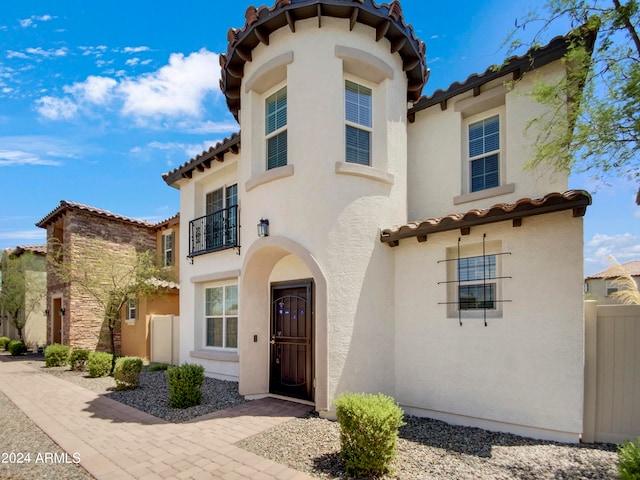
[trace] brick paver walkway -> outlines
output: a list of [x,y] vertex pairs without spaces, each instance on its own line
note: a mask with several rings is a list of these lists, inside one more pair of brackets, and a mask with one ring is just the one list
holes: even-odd
[[305,413],[310,407],[271,398],[253,401],[231,409],[216,412],[189,423],[175,424],[167,422],[44,372],[40,372],[18,361],[0,361],[0,390],[54,441],[69,454],[78,453],[81,459],[80,464],[97,479],[119,480],[208,479],[303,480],[312,477],[234,446],[236,442]]

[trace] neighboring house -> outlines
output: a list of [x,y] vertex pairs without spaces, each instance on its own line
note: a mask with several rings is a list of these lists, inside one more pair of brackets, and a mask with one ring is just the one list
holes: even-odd
[[[28,315],[23,327],[23,337],[26,345],[31,349],[35,349],[46,344],[46,298],[34,298],[25,298],[25,304],[22,309],[22,314]],[[30,245],[26,246],[19,246],[14,249],[4,250],[0,256],[0,261],[8,260],[8,256],[19,257],[27,252],[34,255],[35,259],[34,268],[26,273],[25,281],[33,284],[35,288],[28,288],[28,295],[37,294],[46,287],[46,245]],[[0,309],[0,336],[8,337],[14,340],[19,340],[19,334],[8,314]],[[2,288],[2,274],[0,270],[0,291]]]
[[[148,250],[157,252],[164,266],[177,271],[179,265],[177,261],[179,221],[179,215],[157,224],[118,215],[105,210],[69,201],[61,201],[59,205],[35,225],[47,229],[47,241],[50,251],[64,253],[63,262],[76,262],[96,268],[107,268],[102,256],[87,256],[86,252],[100,252],[118,259],[137,251]],[[47,302],[49,315],[47,321],[47,344],[60,343],[78,349],[110,351],[108,327],[104,324],[104,311],[97,301],[86,294],[77,285],[62,283],[48,265],[47,286]],[[179,314],[179,296],[176,284],[169,293],[133,301],[123,309],[121,326],[116,331],[116,352],[124,354],[150,358],[149,322],[151,314]]]
[[[611,295],[619,290],[616,284],[615,278],[611,273],[611,268],[602,271],[586,277],[584,290],[586,299],[596,300],[601,304],[616,304],[623,303]],[[636,285],[640,287],[640,260],[635,260],[620,265],[629,276],[635,281]]]
[[536,138],[524,136],[528,122],[546,110],[527,96],[535,81],[564,76],[567,39],[558,37],[548,45],[426,98],[420,96],[428,75],[424,45],[404,21],[399,2],[281,0],[271,7],[248,8],[244,28],[229,30],[227,52],[221,56],[221,89],[242,130],[162,177],[169,186],[180,188],[183,254],[191,260],[181,264],[180,362],[201,363],[209,376],[238,380],[240,393],[250,398],[273,394],[310,402],[321,415],[334,416],[333,401],[339,393],[361,391],[391,394],[408,413],[544,438],[577,441],[582,431],[583,370],[582,217],[592,198],[585,191],[567,191],[567,175],[525,169]]

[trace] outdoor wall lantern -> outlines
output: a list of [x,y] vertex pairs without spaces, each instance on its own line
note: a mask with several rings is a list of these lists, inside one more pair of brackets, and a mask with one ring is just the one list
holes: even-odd
[[259,238],[260,237],[265,237],[269,236],[269,220],[267,219],[261,219],[257,225],[257,230]]
[[63,306],[60,310],[61,317],[62,316],[64,316],[66,312],[66,310]]

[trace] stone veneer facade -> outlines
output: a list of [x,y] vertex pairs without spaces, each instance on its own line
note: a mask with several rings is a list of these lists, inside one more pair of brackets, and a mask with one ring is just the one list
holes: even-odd
[[[65,261],[74,261],[74,258],[86,255],[87,251],[96,251],[91,246],[100,243],[100,251],[102,255],[129,256],[136,250],[156,250],[156,234],[151,224],[118,216],[90,208],[76,208],[74,204],[62,202],[60,207],[37,225],[47,229],[47,241],[49,246],[61,242],[66,256]],[[59,278],[48,269],[47,282],[47,303],[49,311],[47,326],[47,344],[56,343],[57,339],[54,334],[54,317],[58,315],[59,309],[64,308],[65,312],[61,320],[60,343],[68,345],[73,349],[85,349],[103,351],[110,351],[110,341],[108,329],[104,322],[104,310],[94,299],[82,292],[77,285],[62,283]],[[83,259],[99,268],[101,257]],[[116,333],[116,352],[120,351],[121,340],[119,328]]]

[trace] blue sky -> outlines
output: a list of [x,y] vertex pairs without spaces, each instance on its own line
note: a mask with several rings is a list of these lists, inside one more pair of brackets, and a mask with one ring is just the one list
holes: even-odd
[[[33,225],[64,200],[83,203],[131,217],[159,221],[174,215],[179,210],[179,192],[165,184],[161,176],[240,128],[227,109],[218,87],[219,73],[218,54],[226,50],[228,28],[242,28],[247,4],[241,0],[185,0],[181,2],[163,0],[105,1],[65,0],[0,1],[0,249],[45,242],[44,231]],[[499,46],[517,18],[521,18],[532,3],[500,0],[449,3],[421,0],[401,0],[405,20],[413,25],[418,37],[426,42],[430,79],[423,93],[429,94],[502,61],[507,53]],[[612,253],[621,262],[640,258],[640,209],[634,202],[637,186],[617,180],[596,190],[587,177],[573,175],[569,187],[591,190],[594,201],[585,218],[585,273],[590,274],[606,268],[606,257]]]

